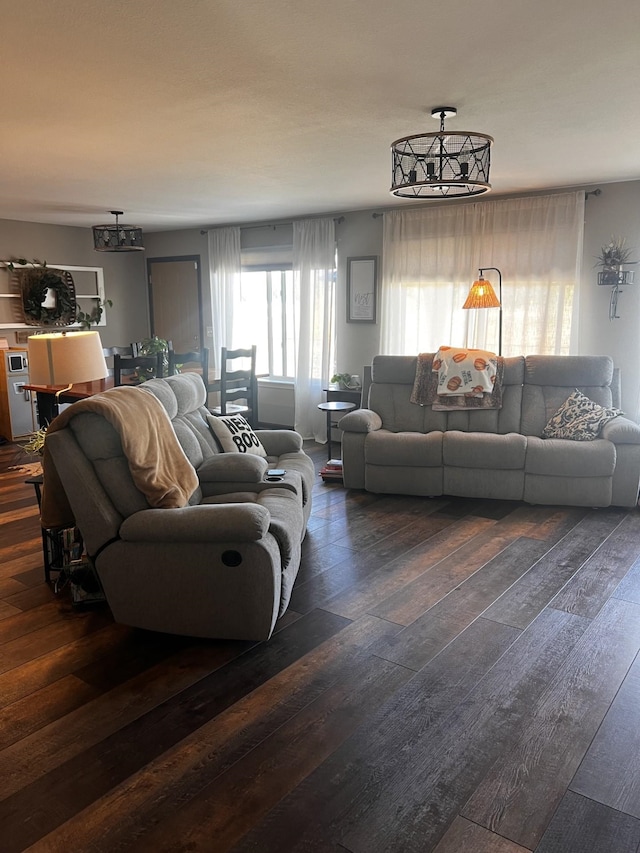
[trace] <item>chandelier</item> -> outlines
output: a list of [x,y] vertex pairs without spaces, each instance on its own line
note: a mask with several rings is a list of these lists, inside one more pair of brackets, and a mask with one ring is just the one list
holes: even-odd
[[115,218],[115,224],[109,224],[93,226],[94,250],[104,252],[124,252],[144,250],[142,229],[136,226],[120,224],[117,219],[124,211],[109,211]]
[[491,188],[489,181],[490,151],[494,139],[486,134],[463,131],[453,133],[445,132],[444,119],[457,115],[457,109],[452,107],[436,107],[431,112],[432,117],[440,120],[440,131],[402,137],[391,144],[392,160],[392,185],[390,191],[393,195],[404,198],[433,198],[470,196],[488,192]]

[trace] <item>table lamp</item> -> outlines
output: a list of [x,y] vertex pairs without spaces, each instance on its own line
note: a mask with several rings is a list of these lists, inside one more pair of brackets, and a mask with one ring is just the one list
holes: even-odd
[[75,383],[88,382],[108,377],[108,370],[102,350],[102,345],[99,333],[95,331],[86,331],[70,332],[62,332],[33,335],[28,338],[29,364],[29,383],[36,385],[59,385],[63,386],[56,394],[56,400]]

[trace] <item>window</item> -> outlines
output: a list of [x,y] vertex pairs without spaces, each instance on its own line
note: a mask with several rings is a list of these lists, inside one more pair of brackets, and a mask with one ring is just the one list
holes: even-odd
[[293,287],[293,275],[290,265],[280,264],[281,268],[242,267],[239,299],[234,308],[234,339],[249,339],[257,345],[257,373],[268,373],[270,377],[291,379],[295,378],[295,309]]

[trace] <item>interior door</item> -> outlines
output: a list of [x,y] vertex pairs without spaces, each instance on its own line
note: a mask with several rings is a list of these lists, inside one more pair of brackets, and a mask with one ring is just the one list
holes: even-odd
[[175,352],[184,352],[201,349],[203,337],[202,301],[200,275],[200,257],[183,258],[149,259],[147,263],[148,272],[151,331],[152,335],[172,341]]

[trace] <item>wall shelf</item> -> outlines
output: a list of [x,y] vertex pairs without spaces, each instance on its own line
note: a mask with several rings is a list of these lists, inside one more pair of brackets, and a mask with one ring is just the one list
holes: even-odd
[[[8,261],[0,261],[0,329],[28,329],[37,330],[44,329],[55,331],[61,328],[81,328],[81,324],[75,323],[65,327],[55,326],[39,326],[25,323],[23,318],[21,293],[18,278],[9,267],[10,262],[18,270],[38,266],[34,264],[21,265]],[[77,303],[80,310],[90,313],[93,307],[99,302],[104,306],[105,294],[103,268],[52,263],[46,266],[70,272],[74,279]],[[98,326],[106,326],[106,308],[103,307],[103,313]]]

